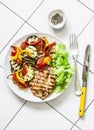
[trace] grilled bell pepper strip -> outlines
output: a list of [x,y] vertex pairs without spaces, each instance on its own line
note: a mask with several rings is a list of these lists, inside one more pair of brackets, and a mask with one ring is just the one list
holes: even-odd
[[28,50],[23,50],[19,53],[18,57],[21,62],[22,60],[22,54],[25,53],[30,56],[32,55],[30,51]]
[[38,65],[38,69],[40,69],[44,68],[47,64],[46,63],[42,63]]
[[27,46],[33,45],[31,46],[37,46],[41,41],[40,37],[37,41],[30,43],[27,41],[22,42],[22,45],[21,43],[20,47],[23,51]]
[[37,61],[37,65],[41,64],[43,61],[44,60],[44,56],[41,56]]
[[53,47],[53,45],[54,47],[56,43],[54,42],[49,44],[45,47],[45,48],[44,52],[46,56],[48,56],[50,51]]
[[16,51],[15,47],[12,48],[14,48],[11,52],[11,56],[15,56],[17,52]]
[[13,50],[11,52],[11,60],[17,60],[18,56],[20,52],[21,51],[19,47],[15,46],[11,46],[11,47]]
[[49,56],[45,57],[43,58],[45,59],[41,60],[43,61],[38,64],[38,69],[42,69],[43,68],[51,61],[51,57]]
[[46,56],[43,61],[43,63],[47,63],[46,64],[50,62],[51,61],[51,57],[50,56]]
[[28,41],[26,41],[22,42],[22,44],[20,46],[20,47],[23,51],[29,44]]
[[39,38],[37,41],[29,43],[29,45],[36,46],[40,43],[41,43],[41,39]]
[[21,80],[17,79],[17,75],[15,71],[12,75],[12,79],[17,83],[20,88],[28,88],[29,86],[29,84],[25,82],[24,84],[22,84],[24,83],[19,81]]
[[39,53],[44,52],[45,44],[45,43],[42,39],[41,41],[37,46],[37,50],[38,48]]
[[28,71],[25,63],[24,62],[22,69],[22,74],[23,76],[26,75],[27,71]]
[[49,42],[47,38],[45,37],[41,37],[41,38],[45,43],[46,47],[49,43]]
[[25,84],[25,81],[21,78],[20,73],[22,73],[22,70],[19,70],[15,72],[16,76],[16,77],[20,83]]

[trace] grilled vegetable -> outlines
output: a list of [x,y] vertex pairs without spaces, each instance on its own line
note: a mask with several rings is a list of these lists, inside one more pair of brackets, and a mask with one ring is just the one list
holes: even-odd
[[33,46],[28,46],[27,45],[26,50],[29,50],[31,52],[32,56],[33,57],[37,57],[37,48]]
[[25,82],[22,78],[22,70],[19,70],[15,72],[16,76],[17,79],[20,83],[25,84]]
[[[19,88],[24,89],[29,87],[29,86],[28,82],[24,82],[26,83],[22,82],[22,84],[19,79],[18,80],[15,72],[13,73],[12,74],[12,79],[14,83],[18,84]],[[24,84],[23,85],[23,83],[24,83]]]
[[41,41],[37,46],[38,52],[40,53],[44,52],[44,47],[45,49],[46,44],[42,39]]
[[20,48],[23,50],[27,47],[29,43],[26,41],[25,41],[21,43]]
[[20,64],[15,61],[10,60],[11,72],[16,71],[20,69],[21,69],[21,64]]
[[24,76],[22,73],[22,69],[17,71],[16,72],[16,76],[19,81],[23,84],[25,84],[25,82],[29,82],[34,76],[34,70],[30,67],[27,66],[27,71]]
[[17,60],[19,52],[20,52],[20,48],[16,46],[11,46],[12,49],[11,54],[11,60]]
[[22,57],[29,55],[30,57],[32,55],[30,51],[28,50],[23,50],[19,53],[19,57],[18,57],[20,61],[22,61]]
[[26,75],[28,70],[27,71],[27,67],[25,63],[24,62],[22,69],[22,75],[25,76]]
[[48,56],[51,50],[55,45],[57,43],[54,42],[49,44],[45,47],[45,55]]
[[37,61],[37,63],[38,69],[42,69],[43,68],[51,61],[51,57],[49,56],[45,56],[47,57],[40,57]]
[[48,39],[45,37],[41,37],[41,39],[45,42],[45,46],[47,46],[49,43]]
[[29,44],[35,42],[39,39],[38,36],[34,35],[30,36],[27,38],[27,40]]
[[22,58],[22,61],[28,65],[33,66],[35,65],[36,59],[32,57],[28,56],[26,56]]
[[51,55],[56,53],[56,49],[54,48],[52,48],[49,53]]

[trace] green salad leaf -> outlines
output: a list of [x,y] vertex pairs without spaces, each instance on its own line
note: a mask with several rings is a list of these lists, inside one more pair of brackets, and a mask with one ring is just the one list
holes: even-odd
[[56,74],[57,75],[55,87],[54,91],[56,92],[60,92],[64,90],[69,82],[70,82],[71,79],[73,74],[74,74],[75,70],[73,67],[72,68],[69,62],[69,57],[67,49],[66,51],[66,46],[62,43],[59,44],[56,44],[55,48],[56,52],[52,55],[52,60],[50,64],[53,68],[53,74]]

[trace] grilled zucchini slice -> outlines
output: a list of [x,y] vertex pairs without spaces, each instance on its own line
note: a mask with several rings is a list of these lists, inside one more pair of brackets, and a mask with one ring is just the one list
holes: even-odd
[[28,82],[33,79],[34,75],[34,70],[30,67],[27,68],[27,73],[23,76],[21,72],[19,72],[19,75],[21,79],[25,82]]

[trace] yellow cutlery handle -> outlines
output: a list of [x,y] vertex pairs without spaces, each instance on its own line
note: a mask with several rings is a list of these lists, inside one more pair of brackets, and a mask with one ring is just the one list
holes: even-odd
[[81,118],[84,114],[85,105],[86,95],[86,88],[87,87],[83,86],[81,91],[82,91],[80,98],[80,102],[79,115]]

